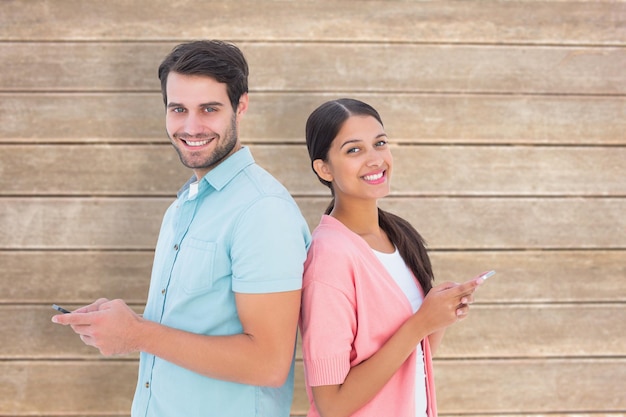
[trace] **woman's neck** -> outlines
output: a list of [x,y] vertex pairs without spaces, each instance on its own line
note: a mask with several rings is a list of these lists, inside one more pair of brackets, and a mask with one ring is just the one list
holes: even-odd
[[391,242],[384,231],[379,227],[378,208],[376,204],[368,205],[348,205],[336,204],[330,215],[339,221],[350,230],[364,239],[371,248],[381,252],[391,253],[396,249]]

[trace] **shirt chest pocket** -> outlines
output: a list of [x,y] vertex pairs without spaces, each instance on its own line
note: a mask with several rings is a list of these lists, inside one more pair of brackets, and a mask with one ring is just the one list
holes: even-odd
[[224,251],[220,251],[221,246],[216,243],[192,238],[187,238],[182,243],[176,261],[173,272],[174,281],[178,283],[184,292],[191,294],[210,290],[216,281],[221,278],[230,278],[231,272],[231,263],[229,257]]

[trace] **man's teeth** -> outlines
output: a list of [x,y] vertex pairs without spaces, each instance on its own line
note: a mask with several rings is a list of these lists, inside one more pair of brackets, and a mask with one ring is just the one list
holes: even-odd
[[370,181],[374,181],[379,179],[382,178],[383,174],[382,172],[377,174],[371,175],[367,175],[363,177],[365,180]]
[[201,146],[205,145],[209,143],[209,140],[197,141],[190,141],[188,140],[184,142],[186,142],[188,146]]

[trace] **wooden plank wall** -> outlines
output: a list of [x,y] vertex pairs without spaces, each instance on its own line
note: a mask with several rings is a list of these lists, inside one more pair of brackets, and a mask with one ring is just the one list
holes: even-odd
[[[395,1],[159,1],[1,0],[0,5],[0,371],[0,416],[128,416],[136,375],[136,356],[104,359],[83,344],[68,329],[52,326],[50,303],[79,306],[101,296],[124,298],[140,311],[145,299],[153,250],[162,213],[188,175],[164,136],[163,110],[156,73],[157,64],[176,43],[201,37],[234,40],[244,51],[250,62],[251,103],[241,134],[259,162],[281,179],[296,197],[312,228],[329,198],[310,171],[303,140],[303,125],[310,111],[327,99],[350,96],[366,100],[379,109],[395,146],[394,192],[383,205],[409,218],[428,239],[438,280],[462,281],[489,267],[499,273],[482,287],[470,318],[450,330],[435,363],[441,416],[624,416],[626,408],[626,2],[621,1],[467,1],[449,2]],[[293,416],[303,416],[307,410],[300,360]]]

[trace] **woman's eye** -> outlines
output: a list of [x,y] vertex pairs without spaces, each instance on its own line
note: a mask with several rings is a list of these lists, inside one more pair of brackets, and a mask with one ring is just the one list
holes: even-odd
[[376,143],[376,146],[384,146],[389,142],[386,140],[381,140]]
[[347,151],[348,154],[355,153],[359,152],[359,148],[353,147],[355,148],[349,148]]

